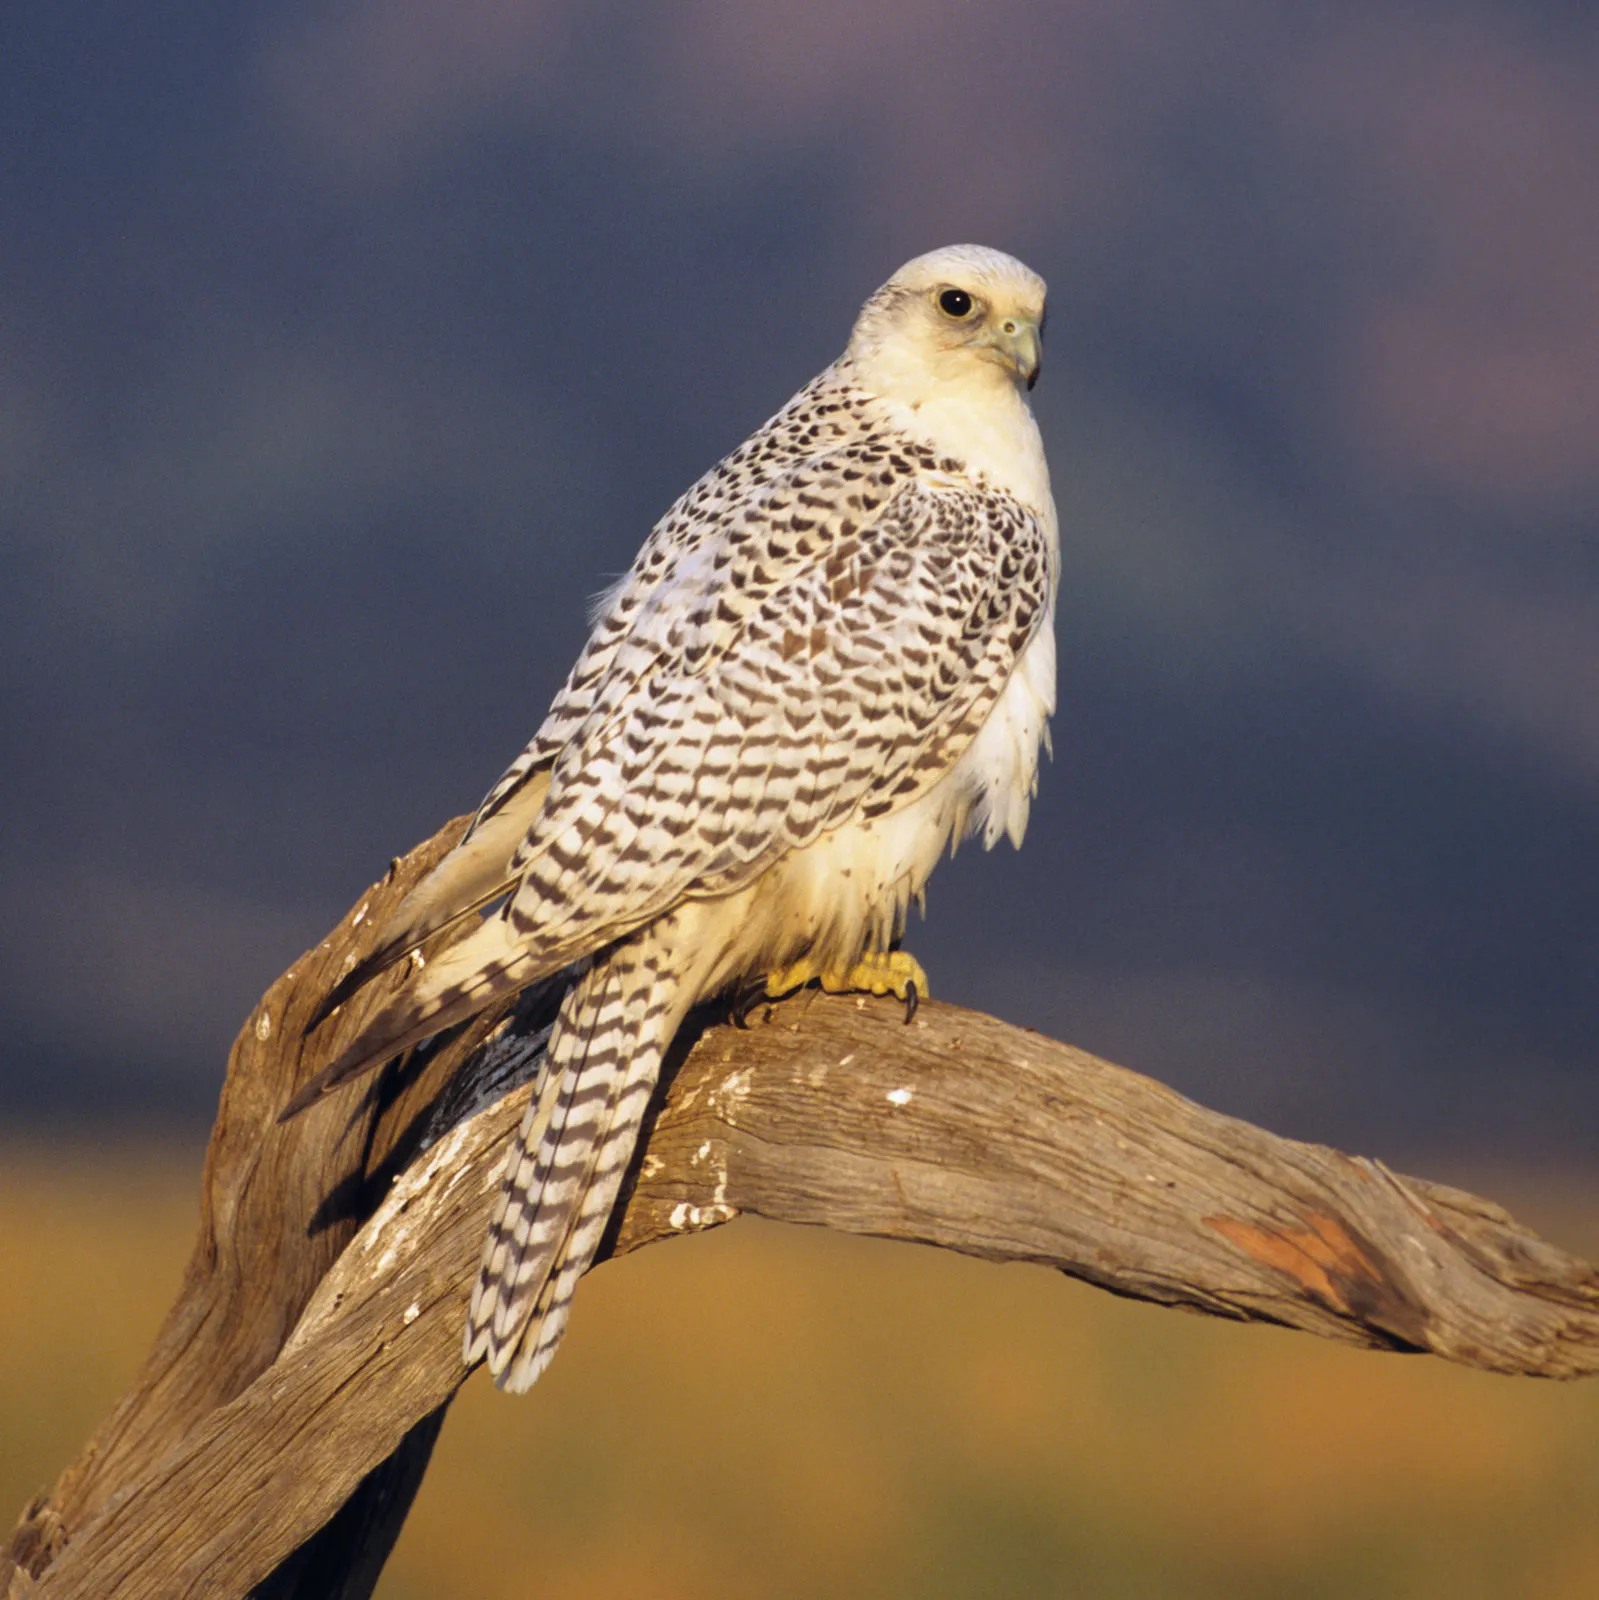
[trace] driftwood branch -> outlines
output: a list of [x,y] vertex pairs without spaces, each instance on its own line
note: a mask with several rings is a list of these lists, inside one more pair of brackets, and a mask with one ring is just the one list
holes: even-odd
[[[1319,1146],[1296,1143],[1201,1108],[1157,1083],[1040,1036],[952,1006],[926,1005],[908,1028],[896,1003],[804,995],[765,1010],[748,1032],[704,1021],[677,1053],[602,1257],[752,1214],[1047,1265],[1121,1294],[1237,1319],[1272,1322],[1369,1348],[1423,1351],[1504,1373],[1573,1377],[1599,1370],[1599,1277],[1485,1201]],[[554,996],[534,996],[388,1071],[376,1086],[352,1086],[286,1127],[276,1111],[353,1033],[358,1013],[303,1041],[300,1032],[323,993],[364,953],[363,932],[458,834],[455,822],[396,866],[331,935],[273,986],[236,1041],[205,1168],[200,1234],[177,1301],[134,1385],[51,1492],[27,1508],[0,1565],[0,1593],[10,1597],[367,1596],[420,1481],[447,1404],[462,1381],[460,1330],[498,1168],[525,1104]]]

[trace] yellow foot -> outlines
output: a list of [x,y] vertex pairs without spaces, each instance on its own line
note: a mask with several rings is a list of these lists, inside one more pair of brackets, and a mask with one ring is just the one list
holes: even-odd
[[902,951],[866,953],[853,967],[820,968],[807,958],[773,972],[766,978],[765,991],[767,998],[777,998],[816,979],[827,993],[869,993],[875,995],[893,994],[906,1003],[906,1023],[913,1019],[920,1000],[929,994],[926,972],[914,957]]

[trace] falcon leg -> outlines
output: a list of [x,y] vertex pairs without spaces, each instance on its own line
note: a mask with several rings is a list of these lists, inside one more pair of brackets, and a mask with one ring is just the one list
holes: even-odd
[[927,976],[920,963],[905,951],[866,952],[852,967],[819,968],[811,959],[806,958],[774,971],[766,979],[764,992],[768,998],[777,998],[816,979],[827,993],[869,993],[875,995],[893,994],[905,1002],[907,1024],[914,1018],[920,999],[930,993]]

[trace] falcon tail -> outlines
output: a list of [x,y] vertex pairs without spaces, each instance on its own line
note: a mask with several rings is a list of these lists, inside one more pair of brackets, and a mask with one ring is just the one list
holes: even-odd
[[566,998],[551,1039],[543,1093],[530,1105],[510,1155],[471,1301],[463,1352],[469,1366],[485,1356],[497,1385],[512,1392],[526,1391],[543,1371],[563,1334],[578,1279],[589,1266],[611,1215],[669,1040],[677,979],[660,971],[651,955],[634,944],[622,946],[579,981]]

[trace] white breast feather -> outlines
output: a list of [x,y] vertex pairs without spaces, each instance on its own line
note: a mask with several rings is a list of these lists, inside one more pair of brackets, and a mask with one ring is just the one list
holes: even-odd
[[991,714],[955,769],[951,779],[976,793],[971,832],[981,832],[985,848],[991,848],[1003,834],[1020,848],[1028,820],[1031,799],[1036,795],[1039,749],[1047,737],[1047,721],[1055,706],[1055,644],[1052,608],[1020,661]]

